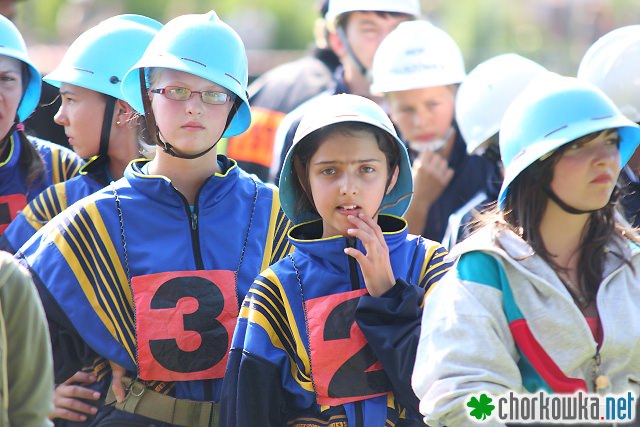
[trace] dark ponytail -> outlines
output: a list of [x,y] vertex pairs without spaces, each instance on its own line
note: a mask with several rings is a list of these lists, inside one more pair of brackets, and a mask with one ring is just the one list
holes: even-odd
[[[19,121],[19,117],[16,115],[15,124],[7,136],[7,141],[15,129],[20,140],[19,167],[24,174],[27,191],[28,193],[32,184],[36,184],[39,181],[44,183],[45,168],[44,161],[38,151],[28,139],[23,126]],[[29,83],[31,77],[28,65],[21,61],[22,91],[23,96],[27,92]]]
[[31,186],[40,182],[44,182],[45,168],[44,161],[38,151],[28,139],[22,126],[17,126],[16,134],[20,140],[19,166],[21,171],[23,171],[27,190],[28,193]]

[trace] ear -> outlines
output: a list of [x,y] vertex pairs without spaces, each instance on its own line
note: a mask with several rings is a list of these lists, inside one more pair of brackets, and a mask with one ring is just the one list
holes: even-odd
[[120,99],[117,99],[115,104],[113,122],[115,124],[118,126],[122,126],[127,124],[132,115],[135,111],[128,103]]
[[340,60],[340,62],[344,62],[344,60],[347,54],[345,47],[343,42],[335,31],[330,31],[328,34],[328,42],[330,47],[338,57]]
[[386,194],[388,194],[392,191],[396,184],[398,179],[399,173],[399,166],[396,166],[392,175],[387,189]]
[[134,112],[133,108],[126,102],[120,99],[117,99],[116,102],[115,109],[118,115],[119,114],[130,114]]

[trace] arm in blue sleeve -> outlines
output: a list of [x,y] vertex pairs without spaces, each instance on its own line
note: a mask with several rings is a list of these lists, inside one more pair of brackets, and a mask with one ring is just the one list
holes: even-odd
[[38,276],[30,267],[24,258],[19,253],[15,256],[21,264],[29,270],[40,296],[47,318],[53,353],[54,369],[54,379],[56,384],[62,383],[83,367],[91,364],[98,355],[82,339],[60,307],[44,285]]
[[280,376],[278,368],[272,364],[248,353],[241,349],[231,349],[223,386],[221,406],[220,425],[231,427],[277,427],[286,425],[286,406],[280,382]]
[[356,321],[384,369],[393,386],[395,398],[406,407],[416,418],[421,419],[420,413],[418,408],[419,402],[411,387],[411,378],[419,339],[422,314],[421,306],[425,293],[424,289],[410,285],[402,279],[398,279],[394,287],[378,298],[367,295],[360,298],[356,311]]

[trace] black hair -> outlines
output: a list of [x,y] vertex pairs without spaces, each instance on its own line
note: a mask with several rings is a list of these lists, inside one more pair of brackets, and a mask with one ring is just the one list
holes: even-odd
[[[479,215],[479,225],[494,224],[513,231],[529,244],[534,251],[557,272],[566,273],[566,268],[557,263],[554,256],[545,246],[539,229],[549,200],[545,189],[549,189],[553,179],[555,166],[566,149],[574,143],[587,142],[608,130],[591,133],[566,144],[547,158],[535,162],[518,175],[509,186],[502,211],[496,206],[485,213]],[[639,239],[634,231],[615,220],[615,204],[619,193],[615,189],[608,204],[601,209],[591,213],[582,233],[578,250],[579,256],[578,261],[579,287],[586,298],[584,308],[595,301],[596,295],[602,279],[606,246],[614,235],[638,243]],[[629,259],[624,261],[631,266]],[[476,225],[474,229],[480,228]]]

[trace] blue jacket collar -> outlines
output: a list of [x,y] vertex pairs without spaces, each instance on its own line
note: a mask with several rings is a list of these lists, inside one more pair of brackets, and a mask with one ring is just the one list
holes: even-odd
[[11,169],[16,166],[16,165],[19,160],[19,155],[21,148],[21,140],[16,131],[7,139],[7,145],[6,150],[8,150],[7,159],[0,163],[0,170],[5,169],[3,170]]
[[[148,175],[145,166],[151,161],[146,159],[138,159],[132,161],[125,170],[124,177],[135,191],[142,193],[149,198],[174,207],[182,207],[187,200],[173,186],[169,178],[159,175]],[[223,155],[218,155],[218,161],[223,172],[214,174],[207,179],[199,191],[196,202],[201,208],[205,208],[214,206],[224,199],[227,194],[232,191],[238,180],[240,170],[236,162]]]
[[[316,220],[296,225],[289,230],[288,236],[291,243],[296,249],[296,251],[302,251],[312,258],[316,258],[322,263],[335,264],[340,269],[344,267],[346,256],[343,251],[347,244],[347,238],[340,236],[334,236],[326,238],[322,238],[322,220]],[[378,223],[381,227],[390,253],[405,242],[408,234],[406,221],[402,218],[384,214],[378,216]],[[363,251],[364,249],[362,243],[356,239],[356,247]]]

